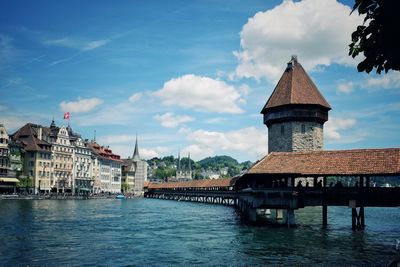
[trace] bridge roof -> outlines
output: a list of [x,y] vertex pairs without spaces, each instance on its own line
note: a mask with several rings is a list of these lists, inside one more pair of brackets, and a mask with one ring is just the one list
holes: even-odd
[[148,186],[149,189],[158,189],[179,188],[199,188],[220,187],[228,187],[232,185],[232,182],[234,178],[230,178],[226,179],[210,179],[196,180],[181,182],[158,183],[149,183]]
[[292,174],[297,177],[312,176],[350,176],[373,175],[377,176],[382,175],[400,175],[400,148],[389,148],[385,149],[362,149],[348,150],[326,151],[298,152],[274,152],[266,156],[251,168],[245,175],[263,174],[280,175],[284,174],[288,175]]

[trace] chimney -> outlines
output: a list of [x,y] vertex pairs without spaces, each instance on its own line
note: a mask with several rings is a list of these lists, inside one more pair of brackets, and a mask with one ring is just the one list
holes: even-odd
[[42,127],[39,127],[38,130],[37,134],[37,138],[40,140],[42,140],[43,136],[42,129]]

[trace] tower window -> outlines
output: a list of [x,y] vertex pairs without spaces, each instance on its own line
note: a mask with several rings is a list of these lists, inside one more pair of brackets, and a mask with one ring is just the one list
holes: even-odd
[[301,133],[304,134],[305,134],[305,126],[303,123],[301,126]]
[[285,125],[281,125],[281,136],[284,136],[285,131],[284,126]]

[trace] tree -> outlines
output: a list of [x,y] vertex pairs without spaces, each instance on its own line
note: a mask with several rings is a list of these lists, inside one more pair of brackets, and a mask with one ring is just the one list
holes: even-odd
[[352,34],[352,42],[350,45],[349,53],[353,58],[362,52],[366,58],[358,64],[357,68],[359,72],[365,72],[370,73],[374,67],[379,75],[384,70],[386,74],[390,70],[400,70],[400,60],[399,43],[398,38],[400,34],[400,29],[398,26],[398,20],[397,16],[400,9],[400,1],[394,0],[355,0],[352,13],[357,10],[360,15],[365,15],[363,25],[359,25],[356,30]]
[[129,191],[130,187],[128,183],[124,182],[121,184],[121,188],[124,193],[128,191]]
[[30,189],[33,185],[33,181],[32,177],[28,176],[22,176],[22,175],[18,177],[19,181],[16,186],[16,187],[22,189],[23,187],[26,191],[27,192],[29,191],[29,187]]

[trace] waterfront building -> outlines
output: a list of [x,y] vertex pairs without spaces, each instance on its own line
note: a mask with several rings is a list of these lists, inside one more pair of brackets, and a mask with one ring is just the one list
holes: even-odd
[[61,193],[68,192],[73,192],[74,188],[73,170],[74,162],[74,147],[70,141],[70,134],[72,131],[68,125],[68,127],[62,126],[57,128],[53,120],[49,128],[44,128],[50,142],[52,146],[52,150],[53,154],[52,157],[53,175],[54,179],[52,181],[51,187],[56,189],[56,191]]
[[125,193],[132,193],[134,192],[135,178],[135,166],[133,163],[132,159],[128,158],[129,159],[123,159],[122,170],[122,189],[124,192]]
[[12,138],[14,142],[20,142],[23,146],[23,150],[25,151],[25,155],[23,158],[23,175],[32,180],[33,193],[46,192],[50,192],[51,189],[55,182],[55,178],[53,174],[53,167],[52,146],[50,142],[50,138],[44,134],[43,127],[37,124],[27,123],[13,134]]
[[93,193],[93,187],[94,183],[92,163],[92,154],[90,149],[89,149],[84,141],[80,136],[76,138],[72,138],[73,143],[74,147],[74,164],[73,171],[74,191],[79,193],[81,191],[89,191]]
[[21,176],[23,169],[23,162],[24,156],[25,150],[24,152],[23,144],[19,141],[15,141],[11,139],[9,141],[9,157],[10,163],[9,176],[18,178]]
[[176,172],[176,177],[177,181],[187,181],[192,180],[192,171],[191,164],[190,153],[188,153],[188,164],[185,166],[182,165],[180,155],[179,153],[178,158],[178,164]]
[[114,154],[110,148],[101,146],[94,141],[86,143],[89,149],[90,149],[93,156],[92,159],[92,165],[96,168],[94,172],[93,180],[95,193],[101,192],[104,193],[121,193],[121,171],[122,161],[119,155]]
[[16,191],[16,184],[20,181],[16,177],[16,173],[12,170],[11,159],[10,144],[12,142],[3,124],[0,124],[0,192],[4,192],[11,193]]
[[8,176],[9,171],[10,167],[9,154],[9,147],[8,149],[9,141],[9,136],[3,124],[0,124],[0,177],[4,177]]
[[264,116],[264,123],[268,128],[268,152],[295,152],[323,150],[323,125],[328,119],[328,112],[331,108],[298,61],[296,56],[292,56],[291,60],[287,65],[287,67],[261,112]]
[[132,158],[124,159],[123,173],[123,177],[124,181],[129,187],[128,192],[132,192],[136,195],[143,195],[144,189],[144,184],[147,179],[147,171],[148,165],[146,161],[141,159],[139,153],[139,149],[137,140],[137,136],[136,138],[134,152]]

